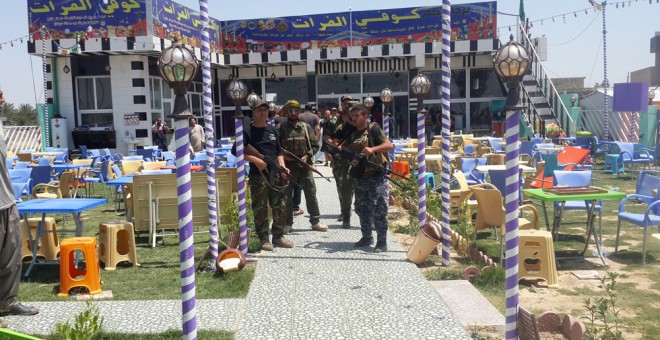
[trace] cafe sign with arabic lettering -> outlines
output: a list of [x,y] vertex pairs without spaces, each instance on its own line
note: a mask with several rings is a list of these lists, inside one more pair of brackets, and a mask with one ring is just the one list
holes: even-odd
[[41,39],[41,33],[37,31],[45,25],[52,39],[79,38],[78,39],[147,36],[146,18],[147,14],[145,0],[110,0],[106,2],[97,0],[28,0],[28,13],[30,30],[35,40]]
[[[342,12],[312,15],[226,21],[222,21],[223,49],[231,53],[237,53],[315,48],[323,48],[378,45],[400,43],[429,42],[440,41],[442,35],[441,6],[431,6],[365,11]],[[496,1],[476,3],[452,5],[451,22],[452,31],[451,41],[464,40],[495,39],[496,32]]]

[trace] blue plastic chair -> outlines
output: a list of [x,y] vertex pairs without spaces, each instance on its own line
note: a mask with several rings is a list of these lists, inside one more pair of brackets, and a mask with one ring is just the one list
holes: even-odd
[[37,160],[38,166],[49,166],[51,163],[51,158],[49,157],[42,157]]
[[99,183],[103,184],[104,197],[107,197],[105,182],[110,180],[108,169],[109,160],[104,160],[101,164],[100,169],[93,169],[85,171],[81,175],[81,179],[87,184],[86,189],[86,196],[89,197],[89,187],[91,186],[93,192],[93,183]]
[[14,169],[8,170],[11,182],[17,184],[24,184],[22,191],[19,193],[15,193],[15,196],[19,194],[21,195],[24,194],[29,195],[29,189],[31,181],[31,175],[33,168],[26,168],[24,169]]
[[143,157],[144,161],[150,162],[155,160],[154,150],[152,149],[137,149],[136,152],[137,155]]
[[[629,195],[620,202],[618,218],[617,233],[615,244],[615,254],[618,250],[621,224],[622,220],[635,225],[644,229],[642,256],[642,264],[645,265],[646,261],[646,243],[649,226],[657,226],[660,232],[660,195],[656,194],[660,191],[660,172],[656,171],[641,171],[638,179],[637,186],[639,192]],[[626,212],[624,204],[631,199],[642,202],[648,205],[644,213],[634,213]]]
[[476,167],[479,165],[485,165],[487,162],[487,158],[461,158],[461,171],[465,174],[468,184],[471,185],[485,183],[485,174],[476,171]]
[[12,182],[12,186],[16,203],[22,202],[22,195],[27,191],[28,183],[16,182]]
[[237,165],[237,160],[235,156],[233,154],[229,153],[227,156],[225,161],[221,163],[220,167],[236,167]]
[[[490,183],[494,185],[502,194],[503,197],[505,197],[505,190],[506,170],[498,170],[492,169],[488,171],[489,175]],[[522,169],[519,169],[519,176],[521,189],[524,181],[522,174]],[[519,191],[519,202],[522,202],[522,191]]]
[[22,161],[16,161],[14,165],[14,169],[26,169],[30,166],[28,165],[32,162]]
[[[588,170],[578,171],[567,171],[559,170],[554,172],[556,182],[557,186],[588,186],[591,184],[592,172]],[[588,211],[587,204],[583,201],[566,201],[563,210],[581,210]],[[599,200],[597,204],[593,207],[593,212],[597,212],[599,216],[599,235],[601,239],[596,241],[602,242],[602,200]],[[557,216],[561,207],[561,202],[555,202],[554,206],[555,212],[553,213]]]
[[79,145],[79,149],[81,150],[80,159],[87,159],[89,156],[89,152],[86,146],[84,145]]
[[30,176],[31,179],[29,187],[29,193],[31,193],[33,188],[38,184],[46,183],[50,183],[52,180],[52,169],[50,165],[43,166],[38,166],[32,167],[32,170]]
[[466,156],[472,156],[474,153],[475,148],[476,150],[476,145],[470,144],[464,146],[463,150]]
[[494,149],[495,153],[505,153],[504,146],[500,144],[499,143],[503,142],[503,138],[488,137],[488,141],[490,145],[490,147]]
[[619,148],[620,156],[618,161],[620,165],[624,166],[628,164],[631,170],[635,170],[637,164],[642,164],[648,166],[655,162],[655,158],[648,149],[642,149],[638,152],[634,151],[634,143],[626,142],[613,142]]
[[175,153],[172,151],[164,151],[162,152],[163,160],[167,162],[165,163],[168,165],[176,165]]

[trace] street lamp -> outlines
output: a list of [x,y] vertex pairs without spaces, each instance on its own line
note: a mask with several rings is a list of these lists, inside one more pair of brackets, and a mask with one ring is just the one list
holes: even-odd
[[[158,67],[162,77],[174,91],[175,97],[173,111],[170,117],[174,118],[176,154],[176,181],[177,185],[180,252],[180,268],[182,303],[182,315],[187,316],[182,321],[184,334],[196,334],[196,305],[195,282],[194,249],[193,235],[190,163],[188,119],[192,114],[188,108],[188,104],[185,97],[187,90],[199,67],[197,59],[191,51],[182,45],[176,43],[163,51],[158,60]],[[184,245],[189,245],[184,249]]]
[[244,126],[244,117],[242,113],[241,104],[247,94],[247,86],[243,81],[233,78],[227,87],[227,93],[230,98],[235,104],[235,113],[234,117],[235,125],[237,170],[239,218],[239,250],[245,255],[247,255],[247,235],[246,200],[245,177],[244,140],[243,136]]
[[372,108],[374,104],[374,100],[371,96],[367,96],[367,97],[363,99],[363,105],[369,109],[371,109]]
[[572,106],[573,107],[574,107],[577,100],[577,97],[574,95],[573,94],[570,98],[570,99]]
[[389,118],[392,114],[389,111],[389,107],[393,101],[393,94],[391,90],[386,86],[380,93],[380,98],[382,102],[385,106],[385,110],[383,114],[383,128],[385,133],[389,138]]
[[525,108],[518,104],[520,99],[520,91],[519,86],[529,66],[531,58],[524,46],[513,41],[513,35],[511,40],[496,52],[494,60],[495,69],[498,75],[508,85],[508,92],[506,102],[506,128],[507,132],[506,143],[506,182],[514,185],[507,185],[504,192],[506,217],[505,218],[506,236],[505,265],[505,276],[506,339],[517,339],[518,303],[518,231],[519,225],[517,213],[519,204],[518,200],[520,191],[518,151],[520,111]]
[[651,105],[652,105],[653,100],[655,97],[655,92],[656,91],[653,90],[649,91],[648,96],[648,104]]
[[417,164],[418,176],[418,212],[419,228],[422,229],[426,223],[426,177],[425,154],[425,120],[426,110],[424,109],[423,100],[430,90],[431,83],[428,77],[420,73],[412,79],[410,83],[410,89],[412,94],[417,97],[417,128],[418,150]]
[[253,107],[255,104],[257,100],[261,99],[253,90],[246,98],[246,102],[250,108],[251,109],[253,109]]

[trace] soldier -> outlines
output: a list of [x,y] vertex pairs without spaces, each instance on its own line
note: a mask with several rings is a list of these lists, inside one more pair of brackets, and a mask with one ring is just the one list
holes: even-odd
[[[332,163],[333,175],[335,177],[341,212],[337,220],[342,222],[342,228],[346,229],[350,228],[351,206],[354,193],[355,182],[348,173],[348,170],[350,165],[347,160],[344,160],[339,157],[332,157]],[[351,132],[356,128],[351,124],[348,114],[348,108],[349,104],[353,99],[349,96],[345,96],[341,98],[341,110],[339,118],[336,121],[334,126],[330,125],[331,136],[326,135],[325,142],[331,143],[336,146],[341,144],[346,141]]]
[[[267,124],[268,116],[268,103],[262,100],[258,100],[253,109],[253,122],[248,132],[243,135],[246,147],[245,160],[250,162],[250,176],[249,181],[255,225],[255,229],[260,240],[260,248],[265,251],[272,251],[274,246],[286,248],[293,248],[293,242],[283,237],[287,211],[285,194],[271,187],[268,179],[259,173],[269,167],[264,159],[267,157],[276,158],[277,162],[285,172],[287,171],[281,149],[277,139],[277,130],[272,126]],[[272,212],[272,244],[269,240],[268,210],[269,204]],[[251,146],[264,157],[255,156],[246,150]],[[275,171],[273,168],[268,171]]]
[[[302,108],[297,100],[289,100],[285,105],[285,110],[287,113],[288,120],[282,123],[277,126],[279,137],[280,146],[304,161],[309,164],[312,160],[313,155],[317,152],[319,148],[315,130],[309,124],[299,121],[298,117]],[[327,226],[320,222],[320,212],[316,195],[316,187],[312,172],[308,167],[298,163],[292,158],[285,155],[285,163],[290,171],[292,177],[297,179],[304,192],[311,225],[313,230],[320,231],[327,231]],[[291,208],[291,204],[293,189],[291,185],[287,188],[287,209],[286,228],[289,230],[293,223],[293,211]]]
[[[372,225],[376,228],[377,240],[374,252],[387,252],[387,216],[388,206],[385,196],[386,185],[385,170],[370,166],[365,166],[364,162],[357,164],[356,160],[352,160],[351,176],[356,180],[355,195],[355,210],[360,222],[362,238],[353,245],[357,247],[363,247],[373,244]],[[369,115],[369,109],[360,104],[350,107],[350,118],[356,129],[343,146],[351,151],[364,154],[367,160],[377,164],[385,165],[386,161],[385,154],[393,149],[393,145],[377,123],[368,123]]]

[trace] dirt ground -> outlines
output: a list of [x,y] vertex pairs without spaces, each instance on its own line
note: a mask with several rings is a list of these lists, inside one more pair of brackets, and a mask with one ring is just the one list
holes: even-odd
[[[597,278],[587,279],[580,279],[573,273],[582,273],[595,272],[598,277],[604,276],[606,271],[630,274],[625,277],[620,277],[616,280],[621,284],[634,282],[638,289],[645,289],[652,290],[653,281],[642,275],[636,275],[624,270],[625,265],[614,261],[608,261],[609,268],[605,270],[601,265],[599,257],[589,258],[580,257],[575,259],[563,259],[559,261],[558,276],[559,282],[557,286],[549,287],[542,281],[520,281],[519,296],[520,305],[524,306],[538,317],[545,311],[552,311],[559,314],[569,314],[577,318],[581,315],[586,315],[586,310],[584,304],[585,297],[573,294],[565,294],[566,290],[575,291],[584,288],[603,292],[602,297],[606,293]],[[492,329],[483,328],[478,330],[480,339],[503,339],[502,333]],[[407,249],[413,244],[415,237],[405,234],[393,233],[400,245]],[[406,213],[396,213],[391,215],[395,219],[390,219],[390,225],[404,225],[408,223]],[[624,333],[626,339],[641,339],[641,335],[628,328]],[[562,335],[541,332],[541,339],[565,339]],[[426,262],[422,271],[442,266],[438,263]],[[624,311],[627,317],[634,317],[634,311]],[[452,257],[458,256],[452,252]]]

